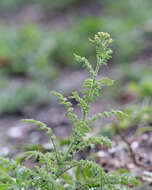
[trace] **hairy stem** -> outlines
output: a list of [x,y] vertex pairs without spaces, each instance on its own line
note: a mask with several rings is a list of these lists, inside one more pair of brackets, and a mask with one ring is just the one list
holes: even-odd
[[56,145],[51,135],[50,137],[53,147],[55,154],[58,166],[60,166],[60,163],[57,152]]
[[90,104],[94,91],[94,87],[96,80],[96,74],[93,78],[92,84],[91,87],[89,94],[88,101],[87,103]]
[[71,167],[67,168],[59,173],[56,177],[56,179],[63,175],[64,173],[73,168],[77,166],[78,165],[72,165],[74,166],[69,166]]

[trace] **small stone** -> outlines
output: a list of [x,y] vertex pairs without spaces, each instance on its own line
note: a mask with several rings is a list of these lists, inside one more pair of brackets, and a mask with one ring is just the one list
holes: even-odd
[[147,140],[148,139],[148,135],[147,134],[143,134],[142,137],[143,140]]
[[47,143],[43,144],[44,149],[51,150],[49,149],[53,149],[53,145],[50,143]]
[[131,148],[134,149],[138,148],[139,145],[137,141],[135,141],[131,144]]
[[10,153],[10,149],[7,147],[2,147],[1,150],[0,155],[2,156],[6,156]]
[[21,127],[14,127],[10,129],[9,129],[7,133],[8,137],[13,138],[21,138],[23,134],[23,131]]
[[103,151],[100,151],[96,154],[100,157],[108,157],[108,154],[107,153]]

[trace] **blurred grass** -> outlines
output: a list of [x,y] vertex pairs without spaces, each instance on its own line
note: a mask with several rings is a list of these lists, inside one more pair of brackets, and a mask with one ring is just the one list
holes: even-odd
[[[69,11],[77,6],[88,2],[88,0],[55,0],[56,1],[52,0],[1,0],[0,3],[0,10],[3,12],[9,12],[9,11],[13,12],[18,10],[24,7],[24,6],[37,5],[41,7],[42,11],[47,11],[47,12],[51,10],[52,11],[58,11],[56,10],[63,11]],[[100,0],[96,0],[93,2],[100,2]]]
[[[63,29],[61,34],[61,32],[55,36],[56,42],[54,47],[52,53],[53,60],[60,64],[67,65],[75,66],[73,61],[71,61],[73,52],[83,55],[89,56],[91,59],[94,52],[88,45],[88,38],[94,34],[99,31],[105,31],[111,34],[115,41],[113,49],[114,49],[114,63],[122,63],[131,61],[135,57],[139,54],[141,50],[145,48],[146,40],[147,40],[145,32],[145,25],[148,20],[152,18],[152,4],[148,1],[144,1],[139,0],[135,0],[134,3],[131,1],[121,1],[119,0],[114,2],[109,0],[102,4],[106,6],[104,7],[101,13],[98,17],[87,16],[77,23],[73,25],[73,28],[69,31]],[[68,37],[66,36],[68,31]]]
[[[122,78],[130,77],[131,73],[131,70],[126,73],[125,65],[127,65],[139,56],[142,51],[147,48],[147,43],[151,40],[152,36],[148,30],[148,37],[146,29],[147,24],[152,17],[152,5],[150,1],[146,0],[123,1],[119,0],[115,1],[111,0],[95,0],[95,4],[101,4],[101,10],[93,16],[92,14],[86,14],[81,18],[79,17],[73,20],[73,24],[68,27],[56,29],[56,31],[46,32],[41,22],[38,24],[33,24],[24,25],[24,22],[21,27],[10,27],[7,23],[5,24],[0,23],[0,105],[0,114],[4,112],[12,112],[27,104],[39,102],[47,102],[49,97],[45,96],[48,92],[53,79],[57,78],[57,71],[65,67],[69,69],[78,69],[80,65],[76,65],[73,57],[73,53],[88,57],[90,61],[94,62],[93,56],[94,54],[94,48],[89,46],[88,38],[91,38],[97,31],[105,31],[111,34],[112,37],[115,41],[113,48],[114,51],[112,63],[116,65],[124,65],[122,70],[120,70]],[[22,9],[25,5],[31,5],[35,4],[41,7],[41,11],[45,14],[50,10],[59,11],[66,15],[68,11],[70,12],[69,16],[76,17],[75,11],[83,4],[87,9],[91,1],[61,0],[53,1],[46,0],[40,1],[0,0],[0,9],[2,13],[9,13],[13,11],[17,13],[17,11]],[[129,80],[128,88],[138,94],[143,98],[147,96],[151,95],[151,78],[150,74],[145,73],[140,80],[133,81]],[[10,89],[11,80],[16,79],[22,82],[18,85],[15,85]],[[137,76],[136,68],[133,75],[139,77],[141,73]]]
[[148,67],[149,68],[145,67],[141,68],[143,67],[141,67],[139,71],[138,70],[138,74],[137,71],[137,70],[132,71],[132,75],[133,73],[133,72],[137,74],[135,75],[134,75],[133,79],[128,82],[128,90],[133,93],[135,93],[142,101],[142,99],[151,98],[152,96],[152,68]]
[[53,77],[54,70],[52,73],[53,67],[50,62],[49,55],[50,50],[51,46],[51,40],[48,35],[48,34],[43,32],[40,28],[34,25],[26,25],[17,30],[18,29],[14,29],[14,31],[10,32],[10,31],[7,27],[2,28],[1,32],[0,45],[1,49],[0,56],[0,62],[1,70],[3,70],[6,74],[13,75],[22,75],[34,78],[41,77],[45,79],[48,78],[48,79]]
[[35,2],[32,0],[1,0],[0,3],[0,8],[1,12],[13,12],[18,10],[24,6],[25,5],[27,5]]
[[40,102],[48,102],[48,95],[51,82],[56,76],[56,69],[50,60],[49,55],[51,45],[51,41],[49,37],[46,33],[42,32],[40,28],[36,26],[32,25],[26,25],[19,29],[15,29],[10,32],[7,27],[3,27],[0,31],[1,35],[0,40],[0,48],[1,46],[0,55],[0,78],[1,82],[0,89],[1,90],[0,97],[0,114],[4,112],[14,112],[15,110],[22,109],[22,106],[29,104]]

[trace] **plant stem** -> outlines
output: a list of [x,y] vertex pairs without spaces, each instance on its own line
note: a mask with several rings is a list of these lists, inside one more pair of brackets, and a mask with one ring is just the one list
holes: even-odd
[[67,168],[61,172],[56,176],[56,179],[60,177],[62,175],[69,170],[77,166],[78,165],[72,165],[74,166],[69,166],[71,167]]
[[52,137],[50,137],[53,147],[55,154],[58,166],[60,166],[60,163],[57,152],[56,145]]
[[71,150],[74,143],[73,141],[72,141],[69,146],[68,149],[65,154],[62,161],[64,162],[66,159]]

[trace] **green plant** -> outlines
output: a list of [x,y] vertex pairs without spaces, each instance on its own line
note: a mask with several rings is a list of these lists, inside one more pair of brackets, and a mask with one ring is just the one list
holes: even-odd
[[93,67],[86,58],[75,55],[76,61],[83,64],[88,70],[90,74],[90,78],[86,79],[83,84],[82,96],[81,98],[77,92],[73,92],[71,98],[75,98],[81,110],[81,117],[74,113],[74,109],[71,103],[61,94],[53,91],[52,93],[56,95],[60,101],[60,104],[66,107],[66,117],[69,118],[73,126],[73,132],[69,139],[69,145],[62,150],[58,145],[58,142],[53,134],[51,129],[45,124],[39,121],[32,119],[25,119],[23,121],[35,124],[49,136],[53,146],[53,152],[42,153],[38,151],[28,151],[26,159],[34,159],[37,163],[36,168],[30,169],[20,165],[17,161],[11,161],[1,158],[0,163],[0,171],[1,175],[0,179],[1,185],[1,189],[24,190],[35,190],[33,189],[42,190],[93,190],[120,190],[129,189],[134,185],[138,184],[136,179],[127,173],[120,174],[119,172],[111,173],[107,173],[96,163],[91,158],[86,160],[76,160],[75,155],[82,150],[89,146],[93,146],[97,144],[104,144],[111,147],[111,142],[108,138],[101,136],[96,136],[98,137],[91,136],[91,125],[95,120],[114,115],[116,115],[120,118],[124,116],[123,112],[115,110],[108,112],[98,113],[92,116],[88,116],[92,102],[98,97],[101,90],[104,85],[110,86],[114,81],[108,78],[104,78],[97,80],[98,73],[101,66],[106,64],[109,59],[110,59],[112,51],[109,47],[112,41],[109,34],[100,32],[90,41],[96,46],[96,55],[97,61],[95,69]]

